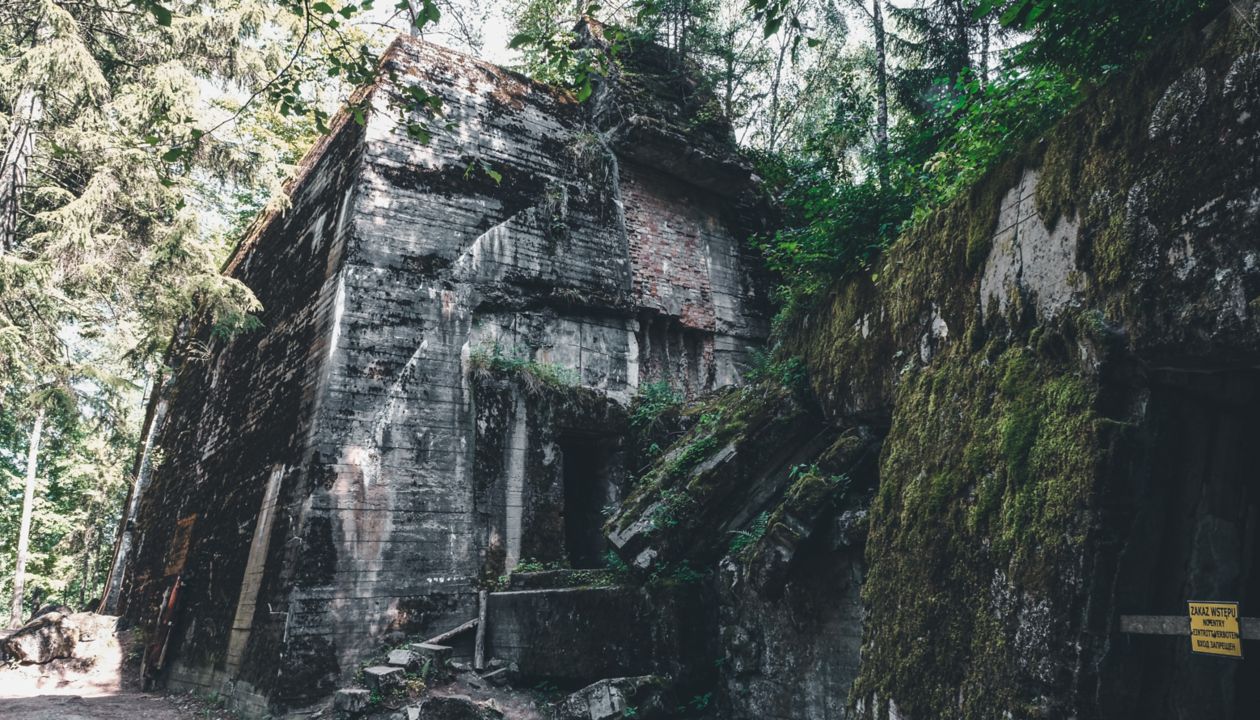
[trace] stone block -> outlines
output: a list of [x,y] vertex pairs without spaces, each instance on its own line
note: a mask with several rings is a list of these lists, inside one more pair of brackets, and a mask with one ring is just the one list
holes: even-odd
[[382,694],[389,692],[402,686],[405,679],[405,673],[402,667],[380,666],[374,666],[363,669],[364,682],[370,689]]
[[426,662],[430,662],[434,668],[443,668],[447,666],[451,659],[453,652],[453,648],[449,646],[427,643],[415,643],[410,646],[410,651],[416,659],[417,663],[422,665]]
[[487,639],[489,652],[495,657],[517,665],[525,677],[545,677],[577,683],[625,675],[638,675],[653,672],[653,624],[656,620],[644,597],[634,588],[611,587],[607,588],[575,588],[491,593],[488,600]]
[[388,666],[400,667],[406,670],[414,670],[419,664],[417,655],[410,650],[406,649],[397,649],[389,652],[386,662]]
[[647,720],[666,717],[666,705],[663,699],[664,683],[658,676],[639,676],[601,680],[573,693],[555,706],[555,720],[613,720],[626,717],[626,709],[633,708],[633,717]]
[[337,691],[334,696],[334,708],[338,715],[345,717],[358,715],[367,711],[370,703],[370,690],[363,688],[345,688]]

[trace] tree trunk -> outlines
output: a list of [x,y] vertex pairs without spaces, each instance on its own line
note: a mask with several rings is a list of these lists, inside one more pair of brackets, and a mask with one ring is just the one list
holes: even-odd
[[22,626],[24,618],[23,605],[25,589],[25,569],[29,547],[31,523],[37,476],[37,464],[44,419],[44,412],[42,408],[37,412],[29,442],[23,503],[19,534],[10,617],[10,627]]
[[881,188],[886,189],[889,183],[888,160],[888,92],[886,42],[882,6],[883,0],[873,0],[873,8],[872,17],[875,42],[876,66],[877,114],[876,131],[878,175]]
[[142,429],[142,441],[139,445],[134,461],[132,475],[133,480],[118,526],[110,569],[102,590],[102,602],[97,612],[105,614],[118,614],[122,587],[130,563],[133,540],[133,526],[138,513],[139,503],[151,477],[151,464],[156,434],[164,421],[167,405],[163,396],[167,375],[159,372],[152,385],[152,395],[145,404],[147,408]]
[[20,200],[27,183],[28,172],[35,145],[36,125],[42,120],[43,104],[39,96],[33,90],[23,90],[13,108],[13,120],[0,164],[0,257],[16,247]]
[[987,87],[989,80],[989,62],[990,40],[990,22],[988,18],[982,19],[981,42],[981,53],[980,57],[982,86]]

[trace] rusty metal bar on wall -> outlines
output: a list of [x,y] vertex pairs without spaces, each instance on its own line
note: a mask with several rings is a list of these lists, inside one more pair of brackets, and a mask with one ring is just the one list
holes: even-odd
[[[1120,615],[1120,631],[1124,633],[1152,635],[1174,635],[1188,636],[1190,627],[1189,617],[1184,615],[1176,616],[1141,615]],[[1260,640],[1260,618],[1252,618],[1244,617],[1240,619],[1242,636],[1244,640]]]

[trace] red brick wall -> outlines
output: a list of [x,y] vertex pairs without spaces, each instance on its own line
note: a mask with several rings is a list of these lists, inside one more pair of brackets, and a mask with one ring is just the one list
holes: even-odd
[[718,220],[716,208],[706,198],[697,197],[698,191],[660,172],[627,163],[622,166],[621,183],[632,269],[632,299],[640,307],[676,317],[686,327],[711,331],[715,329],[716,322],[709,264],[710,242],[714,235],[727,233]]

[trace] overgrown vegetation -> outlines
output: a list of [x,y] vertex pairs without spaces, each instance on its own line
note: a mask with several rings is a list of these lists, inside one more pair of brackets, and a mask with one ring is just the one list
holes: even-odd
[[545,388],[562,389],[578,385],[577,372],[564,366],[539,362],[526,356],[505,354],[497,343],[489,348],[476,348],[470,352],[469,359],[470,372],[513,376],[520,379],[526,391],[536,394]]
[[[1196,14],[1217,11],[1225,3],[1211,0],[1161,0],[1157,2],[1088,2],[1084,0],[928,0],[906,8],[890,7],[889,23],[876,31],[889,37],[888,51],[853,47],[855,71],[834,73],[813,91],[830,93],[816,115],[800,118],[793,131],[799,135],[795,151],[760,154],[760,171],[774,197],[785,209],[784,228],[758,241],[769,263],[787,279],[778,294],[787,317],[815,302],[836,277],[855,272],[875,273],[875,258],[910,227],[953,201],[1077,104],[1084,92],[1151,47],[1166,32]],[[770,3],[784,17],[793,18],[794,2]],[[886,67],[887,87],[871,82]]]
[[755,518],[746,530],[738,530],[733,532],[733,537],[729,546],[729,554],[734,555],[740,555],[748,548],[752,547],[764,537],[769,524],[770,515],[768,511],[763,511]]

